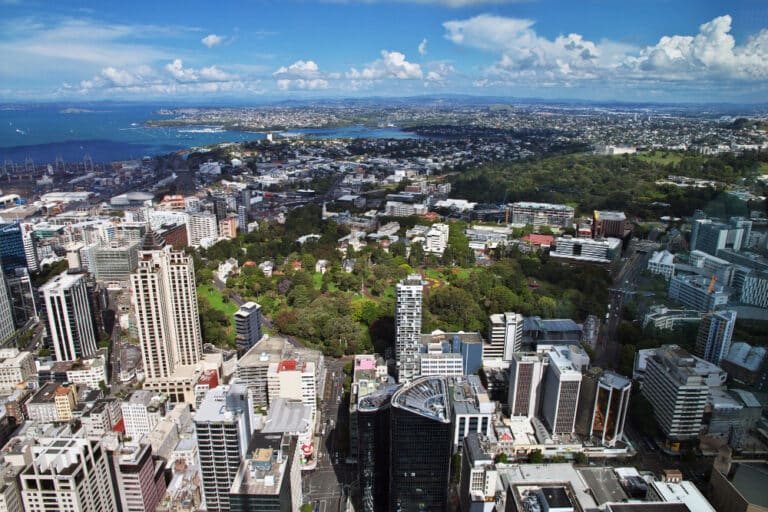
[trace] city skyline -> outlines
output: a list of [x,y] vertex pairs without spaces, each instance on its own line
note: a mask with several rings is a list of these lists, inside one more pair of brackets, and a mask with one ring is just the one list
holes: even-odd
[[575,4],[563,1],[467,0],[351,0],[279,2],[224,2],[215,6],[201,2],[179,5],[79,3],[51,6],[19,0],[5,0],[0,3],[0,55],[0,101],[85,101],[98,100],[247,101],[256,102],[291,99],[462,94],[528,98],[671,102],[680,101],[749,103],[763,101],[768,88],[768,8],[750,0],[739,0],[726,6],[719,2],[676,2],[673,10],[665,1],[612,5],[597,1]]

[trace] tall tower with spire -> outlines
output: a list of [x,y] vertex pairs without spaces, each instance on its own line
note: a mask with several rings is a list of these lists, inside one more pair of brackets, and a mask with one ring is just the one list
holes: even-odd
[[165,246],[164,240],[150,227],[144,237],[138,255],[138,267],[131,276],[132,302],[135,312],[146,378],[149,382],[167,379],[179,365],[196,365],[201,359],[202,345],[193,262],[191,257]]

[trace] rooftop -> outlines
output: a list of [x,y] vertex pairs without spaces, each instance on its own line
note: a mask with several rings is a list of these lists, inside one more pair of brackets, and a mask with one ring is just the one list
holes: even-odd
[[698,512],[715,512],[715,510],[708,501],[701,493],[691,481],[684,481],[677,483],[654,481],[650,483],[662,499],[667,502],[680,503],[687,505],[690,510]]
[[768,484],[768,463],[735,463],[731,472],[730,480],[732,484],[746,500],[755,505],[762,507],[768,507],[768,493],[764,492]]
[[392,406],[444,423],[450,423],[449,401],[447,384],[445,379],[441,377],[420,377],[405,385],[392,395]]
[[744,342],[734,342],[731,346],[726,358],[724,359],[734,364],[745,368],[751,371],[758,371],[765,358],[767,351],[765,347],[754,347]]
[[380,387],[374,392],[359,399],[358,404],[358,412],[371,412],[389,406],[393,394],[399,389],[400,385],[386,385],[381,387]]
[[262,433],[299,433],[311,430],[311,408],[299,401],[290,401],[282,398],[278,398],[270,405],[268,413],[262,429]]
[[282,479],[287,477],[286,472],[291,450],[296,448],[290,446],[290,438],[281,434],[266,434],[258,432],[254,434],[247,452],[247,456],[241,464],[230,490],[230,494],[265,495],[278,495],[281,490]]

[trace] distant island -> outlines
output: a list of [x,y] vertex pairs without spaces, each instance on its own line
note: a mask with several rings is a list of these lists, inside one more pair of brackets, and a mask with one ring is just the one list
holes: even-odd
[[59,111],[59,113],[66,114],[87,113],[92,113],[97,112],[97,111],[89,109],[75,108],[67,108]]

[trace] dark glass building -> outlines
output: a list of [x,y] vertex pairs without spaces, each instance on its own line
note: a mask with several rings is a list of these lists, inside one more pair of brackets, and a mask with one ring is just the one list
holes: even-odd
[[27,268],[27,262],[22,235],[19,223],[0,223],[0,263],[3,272],[7,275],[13,275],[16,268]]
[[452,438],[451,419],[447,381],[442,377],[420,377],[396,391],[392,396],[390,410],[390,473],[389,490],[390,510],[394,512],[417,512],[422,511],[439,512],[448,510],[448,488],[450,471]]
[[364,396],[358,401],[357,416],[358,440],[358,475],[360,487],[361,512],[387,512],[389,508],[388,490],[389,486],[390,444],[390,409],[391,397],[399,386],[394,385],[381,388],[371,394]]

